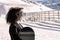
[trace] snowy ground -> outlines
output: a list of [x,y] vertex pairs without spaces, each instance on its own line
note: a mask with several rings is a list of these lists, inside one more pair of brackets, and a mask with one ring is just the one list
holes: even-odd
[[[30,23],[25,23],[27,22],[23,23],[25,22],[21,23],[24,27],[27,26],[31,27],[34,31],[35,33],[35,40],[60,40],[60,26],[59,28],[60,24],[60,23],[48,22],[42,22]],[[0,21],[0,40],[10,40],[10,36],[8,31],[9,29],[9,25],[5,23],[1,23]]]
[[[48,22],[49,23],[45,22],[41,22],[31,23],[24,22],[26,23],[21,23],[24,27],[26,27],[24,26],[30,27],[34,30],[35,34],[35,40],[60,40],[60,23]],[[0,15],[1,16],[0,19],[0,40],[10,40],[9,29],[9,25],[5,23],[5,20],[3,15]],[[44,9],[47,10],[49,9],[50,11],[50,9],[44,6],[44,5],[40,6],[42,7],[42,11],[44,11]],[[7,7],[6,9],[8,9]],[[2,0],[2,2],[3,2],[3,1]],[[35,8],[34,7],[34,9],[35,9]],[[45,9],[46,8],[48,9]],[[31,10],[32,10],[32,9],[31,8]],[[4,11],[4,13],[5,13],[5,12]]]

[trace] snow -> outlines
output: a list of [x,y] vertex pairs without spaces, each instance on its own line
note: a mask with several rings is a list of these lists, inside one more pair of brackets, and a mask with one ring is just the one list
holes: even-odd
[[[47,21],[35,22],[31,23],[33,22],[27,22],[21,21],[23,22],[19,22],[24,26],[22,27],[30,27],[34,30],[35,34],[35,40],[60,40],[60,23],[58,22]],[[5,17],[3,14],[0,19],[0,40],[10,40],[9,30],[9,26],[5,21],[7,20],[4,19]]]
[[[60,23],[57,22],[34,22],[34,23],[28,23],[28,22],[20,22],[24,27],[31,27],[34,31],[35,32],[35,40],[60,40]],[[6,14],[9,9],[9,7],[11,7],[12,5],[11,6],[8,6],[4,4],[5,6],[4,6],[6,10],[6,13],[5,14],[2,14],[0,15],[0,40],[10,40],[10,35],[9,35],[9,25],[6,23],[6,20],[5,17],[6,17]],[[32,5],[32,3],[29,4],[30,5],[30,7],[29,6],[26,7],[27,10],[25,12],[28,12],[29,9],[29,12],[32,12],[33,11],[33,12],[36,12],[37,11],[38,12],[38,11],[41,11],[39,8],[40,8],[40,6],[38,6],[34,4]],[[7,1],[7,0],[0,0],[0,2],[2,2],[2,3],[12,3],[13,2],[13,0],[9,0]],[[41,7],[43,12],[45,10],[45,7],[47,10],[51,8],[48,8],[47,7],[41,4]],[[14,0],[15,1],[14,3],[16,2],[16,0]],[[20,3],[17,1],[18,4]],[[35,8],[37,9],[35,10]],[[4,1],[6,1],[4,2]],[[31,10],[33,10],[31,11]],[[37,10],[39,10],[37,11]],[[24,3],[25,4],[25,3]],[[27,3],[28,4],[28,3]],[[2,5],[3,5],[3,4]],[[5,6],[6,6],[6,7]],[[32,7],[33,6],[33,7]],[[37,8],[36,7],[37,7]],[[28,9],[27,8],[28,8]],[[3,11],[4,12],[4,11]]]
[[19,5],[17,4],[23,5],[27,5],[29,4],[20,0],[0,0],[0,3],[7,4],[14,4],[12,3]]
[[[0,5],[1,3],[4,7],[4,5],[8,7],[23,7],[23,9],[24,7],[23,12],[27,13],[25,12],[37,12],[46,11],[50,11],[54,9],[49,8],[46,6],[40,3],[41,4],[37,3],[35,4],[30,2],[30,3],[19,0],[1,0],[3,1],[0,0]],[[14,4],[13,5],[13,3],[14,3]],[[37,5],[36,6],[36,4],[37,4]]]
[[[60,10],[60,0],[55,1],[57,0],[44,0],[40,1],[42,0],[38,0],[34,2],[36,2],[41,3],[49,8],[56,10]],[[35,0],[31,0],[33,1]]]
[[[29,7],[25,7],[23,10],[23,12],[27,12],[25,13],[30,12],[37,12],[46,11],[50,11],[54,10],[40,3],[35,2],[35,3],[32,2],[31,4],[31,2],[27,4],[31,5]],[[29,10],[29,11],[28,12],[28,10]]]
[[[25,27],[27,26],[27,27],[31,27],[34,31],[35,32],[35,40],[60,40],[60,31],[56,31],[56,30],[50,30],[51,28],[50,29],[43,29],[43,28],[47,28],[45,26],[41,26],[41,25],[44,25],[45,23],[41,24],[42,22],[36,22],[36,23],[19,22]],[[8,31],[9,31],[9,25],[5,23],[0,23],[0,40],[10,40],[10,36]],[[38,23],[41,24],[41,25],[38,25]],[[53,25],[54,28],[56,25]],[[49,24],[47,24],[47,27],[48,25],[50,26]],[[51,23],[54,24],[51,22]],[[59,23],[57,24],[58,25]],[[58,30],[58,29],[56,28]],[[47,23],[47,22],[46,22]],[[36,23],[37,23],[37,24]],[[25,25],[24,24],[25,24]],[[30,25],[30,26],[29,25]],[[49,27],[48,28],[49,28]]]

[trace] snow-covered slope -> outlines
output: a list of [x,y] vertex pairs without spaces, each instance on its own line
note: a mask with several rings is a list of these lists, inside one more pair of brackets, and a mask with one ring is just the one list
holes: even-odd
[[37,5],[40,6],[41,11],[49,11],[54,10],[46,6],[41,3],[38,3],[36,2]]
[[[35,40],[60,40],[60,23],[56,22],[39,22],[31,23],[23,22],[19,22],[25,27],[30,27],[34,30],[35,34]],[[9,30],[9,26],[10,25],[6,24],[6,19],[5,21],[6,14],[4,12],[4,10],[0,11],[2,12],[0,15],[0,40],[10,40]],[[41,4],[41,7],[38,5],[38,6],[32,3],[29,4],[30,3],[26,3],[28,4],[32,6],[35,5],[35,7],[34,8],[30,7],[28,8],[31,8],[32,12],[34,9],[35,8],[37,7],[38,9],[37,10],[39,9],[40,12],[41,10],[38,8],[43,8],[42,9],[44,12],[45,8],[47,9],[51,9]],[[7,10],[8,8],[4,6],[2,9],[4,9],[5,7],[7,13]],[[9,0],[11,2],[13,1],[11,0],[11,1]],[[0,1],[3,2],[2,0]],[[4,14],[2,14],[3,12]],[[18,0],[16,0],[16,1],[17,1]],[[15,3],[15,2],[14,1],[14,3]],[[4,5],[5,5],[5,4],[4,3]],[[1,9],[0,8],[0,10],[1,10]],[[32,11],[32,9],[33,9],[33,10]],[[35,10],[35,12],[36,12],[36,11]]]
[[[26,3],[30,4],[30,7],[25,7],[27,8],[23,11],[28,10],[30,10],[26,12],[33,12],[45,11],[49,11],[54,10],[40,3],[31,1]],[[39,11],[37,11],[37,10],[38,10]]]
[[[23,22],[19,22],[25,27],[27,27],[25,26],[30,27],[34,30],[35,34],[35,40],[60,40],[60,24],[59,26],[60,23],[52,22],[41,22],[31,23]],[[5,23],[0,23],[0,40],[10,40],[9,29],[9,25]]]
[[55,1],[57,0],[35,0],[37,1],[31,0],[35,2],[41,3],[46,6],[52,9],[56,10],[60,10],[60,0]]

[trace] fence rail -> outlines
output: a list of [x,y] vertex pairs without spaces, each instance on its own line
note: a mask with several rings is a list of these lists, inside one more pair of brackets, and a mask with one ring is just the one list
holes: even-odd
[[59,11],[54,10],[56,11],[47,11],[37,12],[25,13],[23,14],[25,15],[23,15],[26,21],[30,22],[34,22],[45,21],[60,21],[60,11],[58,10]]

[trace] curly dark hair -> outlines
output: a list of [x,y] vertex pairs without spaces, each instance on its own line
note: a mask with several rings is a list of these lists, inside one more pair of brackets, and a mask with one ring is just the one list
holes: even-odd
[[18,18],[16,14],[20,15],[21,16],[22,16],[22,12],[19,12],[24,8],[15,7],[14,9],[13,7],[11,8],[10,9],[7,14],[6,17],[6,22],[9,23],[14,23],[17,18]]

